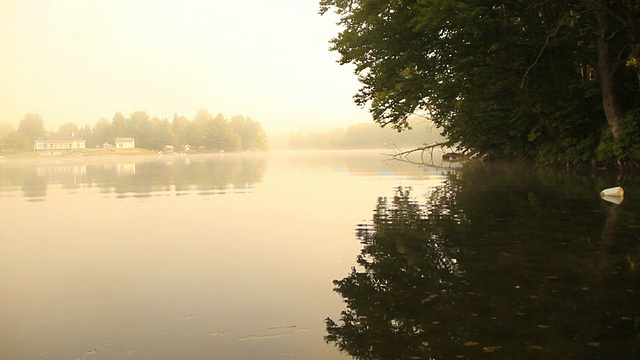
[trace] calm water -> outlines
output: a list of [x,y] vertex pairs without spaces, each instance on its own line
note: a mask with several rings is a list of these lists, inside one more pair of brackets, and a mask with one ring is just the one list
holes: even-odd
[[308,153],[138,159],[130,158],[9,161],[0,162],[0,359],[349,359],[331,344],[325,343],[325,318],[338,316],[344,307],[340,297],[333,290],[332,281],[348,273],[361,247],[354,234],[357,225],[370,219],[379,195],[392,195],[395,186],[410,186],[423,195],[445,178],[440,173],[387,162],[378,152]]
[[[639,179],[526,168],[512,165],[469,166],[455,172],[387,161],[379,152],[311,152],[140,159],[131,158],[10,161],[0,162],[0,204],[2,211],[0,234],[0,359],[436,359],[475,358],[546,359],[567,358],[636,359],[640,354],[640,214]],[[622,184],[629,194],[619,206],[599,199],[600,189]]]

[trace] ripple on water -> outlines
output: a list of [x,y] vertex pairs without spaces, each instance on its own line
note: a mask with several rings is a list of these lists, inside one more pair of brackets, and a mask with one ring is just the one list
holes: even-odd
[[[299,328],[294,325],[289,325],[291,326],[272,327],[265,329],[267,333],[262,334],[250,335],[240,337],[236,340],[243,341],[266,340],[291,336],[297,333],[303,332],[309,330],[306,328]],[[271,332],[277,330],[281,330],[283,329],[290,329],[289,331],[285,331]]]

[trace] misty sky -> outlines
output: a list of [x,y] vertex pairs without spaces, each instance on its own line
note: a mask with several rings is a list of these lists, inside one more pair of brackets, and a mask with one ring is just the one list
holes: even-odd
[[28,113],[41,114],[47,128],[55,130],[64,122],[94,125],[102,116],[110,120],[117,111],[127,116],[138,110],[147,111],[151,117],[172,119],[175,112],[190,119],[203,107],[214,114],[221,113],[228,119],[235,115],[245,115],[261,123],[267,132],[314,130],[339,127],[370,121],[369,112],[354,105],[352,98],[359,86],[351,67],[337,65],[338,54],[329,51],[328,40],[339,32],[333,16],[318,16],[318,0],[232,0],[0,0],[0,123],[9,122],[16,125]]

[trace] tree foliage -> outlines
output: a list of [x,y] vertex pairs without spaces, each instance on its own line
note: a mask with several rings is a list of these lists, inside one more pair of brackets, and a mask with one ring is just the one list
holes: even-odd
[[67,122],[60,126],[58,130],[58,133],[66,136],[77,136],[78,134],[78,128],[77,124],[71,122]]
[[350,126],[345,129],[338,128],[328,132],[318,132],[309,134],[295,133],[289,137],[288,148],[293,149],[369,149],[412,148],[419,144],[441,142],[443,139],[433,129],[430,123],[423,120],[411,119],[408,122],[412,130],[404,131],[399,133],[391,128],[381,128],[373,123],[366,123]]
[[[86,146],[91,148],[101,147],[105,144],[115,144],[115,139],[120,137],[131,137],[135,139],[136,147],[155,150],[161,150],[168,145],[180,148],[186,145],[206,151],[225,151],[229,152],[242,151],[264,151],[268,148],[266,135],[260,123],[244,116],[234,116],[230,122],[222,114],[212,115],[206,110],[202,108],[192,120],[175,114],[172,122],[165,118],[151,117],[146,111],[135,111],[128,117],[119,112],[114,115],[111,121],[104,117],[91,126],[87,123],[83,128],[72,122],[67,122],[59,127],[58,131],[59,135],[80,137],[86,140]],[[45,135],[44,124],[40,115],[34,114],[27,114],[16,131],[12,127],[0,128],[0,146],[4,149],[33,149],[33,140]]]
[[14,152],[22,147],[25,141],[22,135],[18,133],[13,125],[9,124],[0,124],[0,151],[3,152],[9,151]]
[[25,116],[20,122],[17,131],[22,136],[30,142],[44,135],[44,123],[40,115],[30,113]]
[[[405,129],[410,114],[419,113],[429,116],[453,145],[472,150],[517,158],[530,158],[546,161],[581,162],[595,159],[640,161],[631,157],[637,135],[624,129],[640,122],[638,55],[640,43],[639,25],[640,3],[636,0],[617,2],[593,0],[558,0],[535,2],[523,0],[418,0],[389,1],[378,0],[320,0],[320,12],[334,11],[338,14],[341,31],[332,41],[332,49],[341,54],[341,64],[353,64],[362,86],[355,96],[356,104],[369,106],[375,121],[384,126]],[[605,153],[611,146],[618,146],[620,151]],[[596,153],[596,149],[604,144],[604,150]],[[613,126],[618,121],[619,130]]]
[[106,117],[97,122],[93,128],[86,126],[79,132],[87,141],[87,147],[101,146],[105,143],[113,144],[116,137],[135,137],[136,146],[142,148],[160,150],[169,145],[176,147],[182,147],[186,145],[211,151],[262,151],[267,149],[267,137],[260,124],[250,119],[238,116],[236,121],[228,121],[221,113],[214,117],[207,110],[203,109],[196,114],[192,121],[175,113],[172,122],[165,118],[150,117],[145,111],[137,111],[127,117],[120,113],[116,113],[110,122]]

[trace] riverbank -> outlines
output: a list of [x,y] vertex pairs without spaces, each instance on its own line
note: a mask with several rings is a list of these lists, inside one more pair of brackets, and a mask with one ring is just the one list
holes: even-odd
[[132,149],[105,149],[101,148],[91,149],[86,148],[81,151],[76,151],[59,155],[41,155],[33,151],[0,152],[0,157],[6,159],[37,159],[58,158],[81,157],[108,156],[132,156],[157,155],[158,151],[138,148]]

